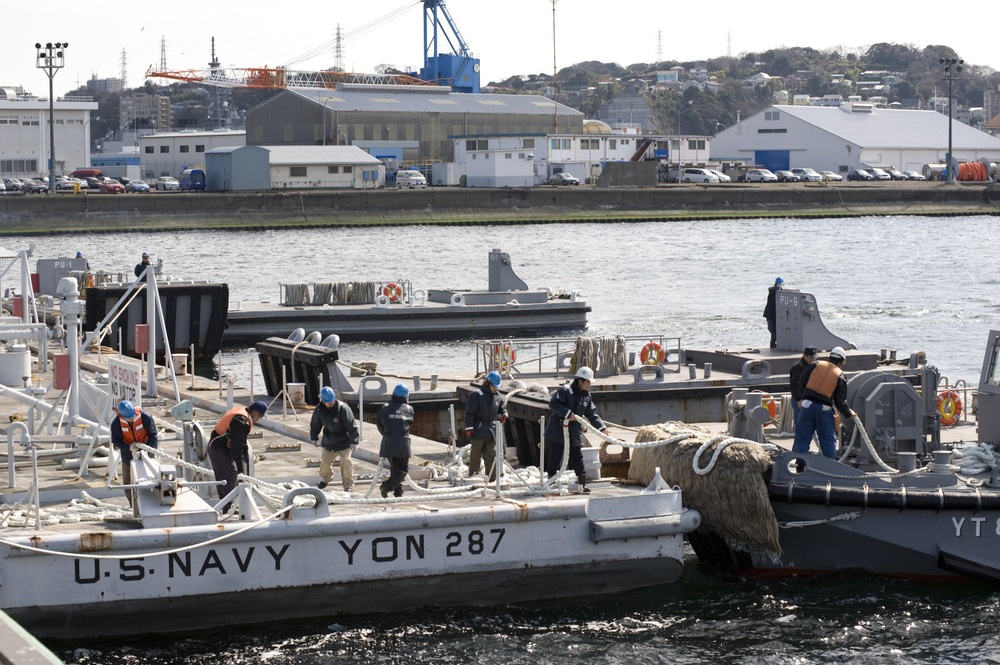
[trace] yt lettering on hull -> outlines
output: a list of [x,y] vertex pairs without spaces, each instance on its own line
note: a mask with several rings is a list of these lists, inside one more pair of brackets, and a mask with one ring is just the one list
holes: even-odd
[[168,579],[183,578],[196,578],[213,575],[243,574],[268,570],[280,571],[282,559],[289,550],[290,544],[265,546],[263,554],[257,554],[259,548],[252,546],[243,551],[236,547],[226,550],[209,549],[204,551],[199,550],[170,554],[165,561],[156,565],[142,557],[112,561],[96,559],[74,559],[74,579],[77,584],[94,584],[105,578],[109,579],[113,577],[125,582],[138,581],[148,578],[164,577]]
[[974,538],[981,538],[985,533],[988,534],[1000,535],[1000,518],[997,518],[994,523],[988,524],[991,518],[981,517],[959,518],[952,517],[952,521],[955,531],[955,538],[969,537]]

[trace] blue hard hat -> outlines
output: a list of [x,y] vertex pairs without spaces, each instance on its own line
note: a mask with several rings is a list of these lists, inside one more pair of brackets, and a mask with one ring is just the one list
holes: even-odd
[[393,390],[393,396],[398,397],[407,397],[409,393],[409,389],[402,384],[397,384]]
[[498,372],[492,371],[487,374],[486,380],[492,385],[499,388],[501,383],[501,377]]
[[785,282],[784,281],[780,276],[778,277],[777,277],[775,281],[775,285],[781,285]]
[[257,400],[252,403],[249,408],[254,410],[258,412],[262,416],[266,415],[267,409],[267,404],[262,401]]
[[336,396],[335,392],[332,388],[328,386],[324,386],[321,390],[319,396],[321,401],[325,403],[331,403],[336,400]]
[[76,254],[76,258],[82,258],[83,256],[83,255],[82,251],[77,251]]
[[134,406],[130,401],[126,400],[122,400],[118,405],[118,411],[120,415],[128,419],[130,419],[134,417],[136,413],[136,410]]

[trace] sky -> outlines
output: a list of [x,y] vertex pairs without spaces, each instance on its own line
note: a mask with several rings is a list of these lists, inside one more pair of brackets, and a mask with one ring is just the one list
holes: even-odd
[[[552,0],[446,0],[446,7],[472,53],[481,59],[483,84],[516,75],[553,72],[553,12],[556,38],[555,61],[559,68],[587,60],[629,64],[662,60],[694,61],[790,46],[805,46],[849,52],[881,41],[922,47],[932,44],[952,46],[967,63],[1000,69],[1000,59],[991,22],[971,15],[978,10],[952,11],[940,5],[931,9],[917,3],[876,3],[862,8],[830,2],[774,5],[718,0],[710,4],[630,0],[556,0],[554,13]],[[57,97],[84,84],[89,78],[119,78],[124,51],[129,88],[143,85],[148,67],[160,65],[161,44],[165,44],[167,70],[206,69],[214,36],[218,60],[226,67],[286,66],[291,69],[318,70],[334,66],[334,38],[338,23],[342,29],[345,70],[370,73],[380,64],[419,68],[423,57],[423,16],[421,0],[389,0],[371,5],[353,0],[295,0],[286,6],[272,0],[245,0],[240,3],[169,3],[153,11],[122,12],[84,11],[29,12],[7,28],[0,44],[0,86],[21,86],[40,97],[48,95],[48,77],[35,66],[35,42],[67,42],[66,66],[55,75],[54,88]],[[23,45],[18,36],[25,27]]]

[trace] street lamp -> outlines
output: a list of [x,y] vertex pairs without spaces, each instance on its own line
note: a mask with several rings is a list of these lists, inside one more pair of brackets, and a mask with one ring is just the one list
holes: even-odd
[[55,192],[55,155],[54,132],[54,102],[53,79],[58,70],[64,67],[64,50],[68,47],[68,43],[60,43],[48,43],[44,46],[39,43],[35,43],[36,53],[36,67],[43,70],[49,78],[49,147],[50,151],[49,162],[49,192]]
[[[337,98],[333,97],[328,97],[323,103],[323,130],[322,145],[325,146],[327,142],[327,115],[328,109],[327,105],[329,101],[333,101]],[[338,125],[335,129],[339,132],[339,121],[337,124]],[[339,142],[335,142],[339,144]]]
[[689,101],[685,102],[679,102],[677,106],[677,181],[679,185],[682,181],[681,172],[681,111],[684,106],[689,106],[693,104],[693,101]]
[[953,80],[962,70],[963,60],[954,58],[940,58],[939,62],[942,66],[948,82],[948,149],[946,159],[946,165],[947,181],[951,183],[955,182],[956,176],[953,166],[954,160],[953,153],[952,130],[952,92]]

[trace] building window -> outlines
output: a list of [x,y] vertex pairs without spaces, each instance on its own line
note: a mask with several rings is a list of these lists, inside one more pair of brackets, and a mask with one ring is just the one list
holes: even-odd
[[340,172],[340,167],[338,166],[328,166],[328,174],[339,174]]
[[203,145],[196,145],[195,148],[196,153],[201,153],[205,152],[205,146]]
[[532,138],[527,138],[523,140],[522,148],[527,149],[534,149],[535,145],[535,140]]
[[156,151],[154,151],[154,146],[148,145],[150,146],[145,146],[144,150],[145,154],[152,154]]
[[505,153],[505,159],[512,159],[512,153]]
[[780,112],[775,110],[776,111],[765,111],[764,118],[765,121],[776,121],[780,120]]
[[344,165],[346,166],[343,166],[343,173],[348,174],[353,172],[353,167],[348,165]]
[[169,153],[171,148],[167,145],[161,145],[159,151],[161,153]]
[[758,134],[782,134],[787,133],[787,129],[781,128],[777,128],[775,129],[758,129]]
[[477,143],[476,140],[466,140],[466,150],[469,151],[475,151]]
[[706,150],[706,140],[688,140],[688,150]]
[[570,150],[572,147],[572,140],[567,138],[568,139],[562,139],[562,146],[561,146],[563,150]]
[[294,166],[290,168],[290,177],[307,177],[307,167],[303,166]]
[[616,150],[617,148],[617,139],[609,139],[609,149],[612,150]]
[[182,153],[188,153],[190,147],[187,145],[182,145],[180,146],[179,147],[179,152]]
[[552,150],[558,150],[560,147],[560,140],[556,138],[554,138],[550,140],[550,146]]

